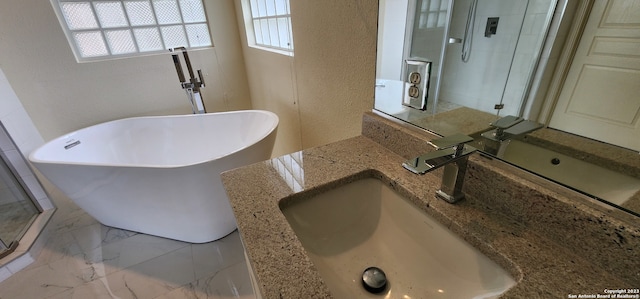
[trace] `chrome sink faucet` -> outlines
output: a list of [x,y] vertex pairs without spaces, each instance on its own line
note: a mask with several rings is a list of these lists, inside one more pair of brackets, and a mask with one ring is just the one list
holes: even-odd
[[416,174],[424,174],[444,166],[444,172],[440,189],[436,192],[436,196],[450,203],[454,203],[464,198],[462,190],[469,154],[473,153],[476,149],[469,146],[465,146],[465,143],[473,141],[474,138],[461,134],[454,135],[430,141],[429,144],[438,150],[430,152],[407,161],[402,164],[404,168]]
[[488,138],[492,140],[499,141],[504,141],[509,139],[513,137],[523,135],[534,131],[544,126],[539,123],[522,119],[524,118],[513,116],[507,116],[494,121],[489,125],[495,129],[482,133],[482,137]]
[[499,157],[503,157],[506,149],[512,138],[527,134],[543,127],[543,125],[539,123],[514,116],[506,116],[491,123],[490,126],[494,128],[481,134],[482,137],[488,139],[483,149]]

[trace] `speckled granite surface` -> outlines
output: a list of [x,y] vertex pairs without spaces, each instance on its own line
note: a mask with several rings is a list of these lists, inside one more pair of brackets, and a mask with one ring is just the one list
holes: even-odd
[[640,191],[638,191],[627,201],[620,205],[624,208],[640,213]]
[[569,294],[603,294],[603,289],[640,288],[640,224],[638,218],[618,214],[591,202],[577,194],[555,186],[546,186],[546,182],[474,153],[471,157],[464,190],[467,198],[458,204],[452,205],[435,198],[434,193],[441,183],[437,172],[421,176],[412,174],[401,167],[401,163],[410,157],[431,150],[423,141],[431,138],[368,113],[363,118],[363,135],[327,145],[303,151],[303,178],[299,187],[290,184],[291,177],[279,172],[273,161],[266,161],[223,173],[222,178],[233,207],[245,248],[259,285],[263,298],[333,298],[279,208],[280,200],[299,200],[359,178],[372,177],[380,179],[477,248],[508,271],[518,284],[503,294],[502,298],[567,298]]
[[474,133],[487,130],[490,126],[489,124],[497,119],[496,115],[465,107],[460,107],[452,110],[438,113],[434,115],[429,115],[419,114],[416,116],[411,115],[407,117],[410,121],[412,123],[422,128],[426,128],[443,136],[451,135],[459,133],[470,135]]

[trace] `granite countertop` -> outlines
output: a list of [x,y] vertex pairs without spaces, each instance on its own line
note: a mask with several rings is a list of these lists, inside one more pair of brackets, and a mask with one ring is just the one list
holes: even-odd
[[424,142],[431,137],[407,129],[368,112],[363,118],[363,135],[293,154],[302,162],[295,176],[284,171],[280,163],[293,157],[285,156],[222,173],[222,178],[235,214],[245,249],[263,298],[332,298],[328,289],[278,206],[282,200],[299,200],[361,178],[374,177],[386,183],[501,266],[516,280],[517,284],[502,295],[502,298],[567,298],[572,294],[605,294],[604,289],[628,289],[640,287],[640,228],[637,218],[616,217],[616,213],[594,204],[577,194],[545,185],[544,181],[475,153],[471,156],[464,189],[466,199],[453,205],[435,198],[434,194],[440,184],[439,172],[435,172],[420,176],[405,170],[401,165],[409,157],[430,150]]

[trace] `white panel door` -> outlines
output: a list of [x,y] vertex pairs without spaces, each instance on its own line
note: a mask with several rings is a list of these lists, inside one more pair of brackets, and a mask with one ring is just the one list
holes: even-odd
[[594,5],[550,122],[549,127],[639,151],[640,146],[640,0],[613,0],[607,1],[597,0]]

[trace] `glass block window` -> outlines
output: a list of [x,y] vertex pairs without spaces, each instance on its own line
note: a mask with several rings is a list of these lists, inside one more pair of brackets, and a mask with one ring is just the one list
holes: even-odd
[[292,52],[293,50],[293,40],[291,28],[291,21],[289,5],[289,0],[250,0],[251,20],[255,37],[255,44],[259,46]]
[[202,0],[51,0],[57,13],[78,61],[102,60],[109,57],[132,56],[157,52],[162,52],[172,48],[183,46],[188,48],[211,47],[212,43]]
[[449,0],[422,0],[419,7],[420,13],[418,23],[418,29],[428,29],[443,28],[445,27],[447,12],[449,4]]

